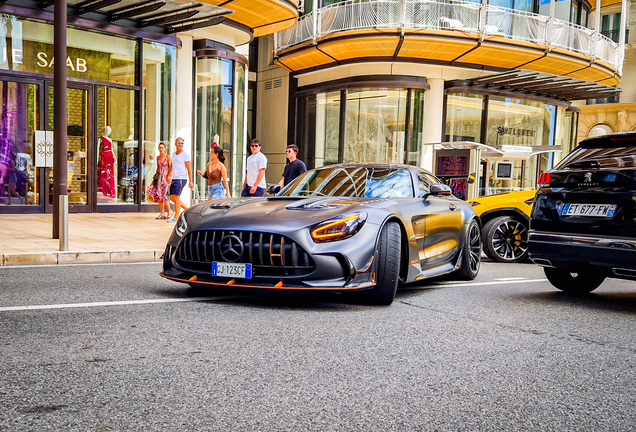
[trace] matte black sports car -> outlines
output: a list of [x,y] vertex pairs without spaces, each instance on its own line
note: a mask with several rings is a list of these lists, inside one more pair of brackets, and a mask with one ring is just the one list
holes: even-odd
[[183,213],[177,222],[164,254],[162,277],[197,286],[209,285],[293,290],[360,291],[369,303],[387,305],[392,303],[398,285],[453,272],[463,279],[474,279],[480,269],[481,230],[478,218],[470,205],[452,196],[450,188],[426,171],[412,166],[381,164],[345,164],[328,166],[308,171],[289,184],[275,196],[266,198],[231,198],[204,202]]

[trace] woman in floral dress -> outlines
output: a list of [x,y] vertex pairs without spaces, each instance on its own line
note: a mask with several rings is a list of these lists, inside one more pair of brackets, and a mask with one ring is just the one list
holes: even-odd
[[168,177],[171,176],[172,166],[171,157],[166,152],[166,146],[162,141],[158,147],[160,153],[157,158],[157,171],[158,177],[156,181],[153,181],[148,190],[148,194],[152,197],[155,202],[159,204],[161,214],[155,219],[168,219],[171,215],[171,211],[169,201],[167,194],[169,187]]

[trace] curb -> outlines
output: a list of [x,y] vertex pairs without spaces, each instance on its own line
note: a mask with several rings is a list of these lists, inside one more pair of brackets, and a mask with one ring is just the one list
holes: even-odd
[[120,263],[126,263],[159,262],[164,250],[130,250],[126,251],[86,251],[40,252],[4,253],[0,253],[0,266],[39,265],[57,265],[109,263],[115,264]]

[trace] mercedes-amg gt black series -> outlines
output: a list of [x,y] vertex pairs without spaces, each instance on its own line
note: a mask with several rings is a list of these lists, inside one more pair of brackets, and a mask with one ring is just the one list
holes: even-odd
[[529,236],[529,256],[537,264],[543,266],[547,279],[558,289],[575,294],[589,293],[598,287],[607,277],[636,280],[636,133],[623,133],[583,140],[555,169],[540,175],[539,186],[531,216]]
[[387,164],[346,164],[327,166],[307,171],[274,196],[262,198],[229,198],[204,202],[189,209],[179,217],[164,254],[162,277],[197,286],[224,286],[289,290],[358,291],[369,304],[389,305],[393,302],[398,285],[450,273],[467,280],[475,278],[480,268],[481,230],[479,219],[469,204],[452,196],[450,188],[426,171],[412,166]]

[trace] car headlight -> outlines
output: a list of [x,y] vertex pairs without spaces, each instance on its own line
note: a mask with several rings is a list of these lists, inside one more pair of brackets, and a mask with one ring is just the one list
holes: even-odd
[[311,229],[311,237],[316,242],[326,242],[345,239],[353,236],[362,228],[367,218],[367,214],[363,212],[358,213],[350,213],[341,215],[323,222],[317,225]]
[[183,212],[180,216],[176,224],[176,231],[178,235],[182,237],[187,229],[188,225],[185,218],[185,212]]

